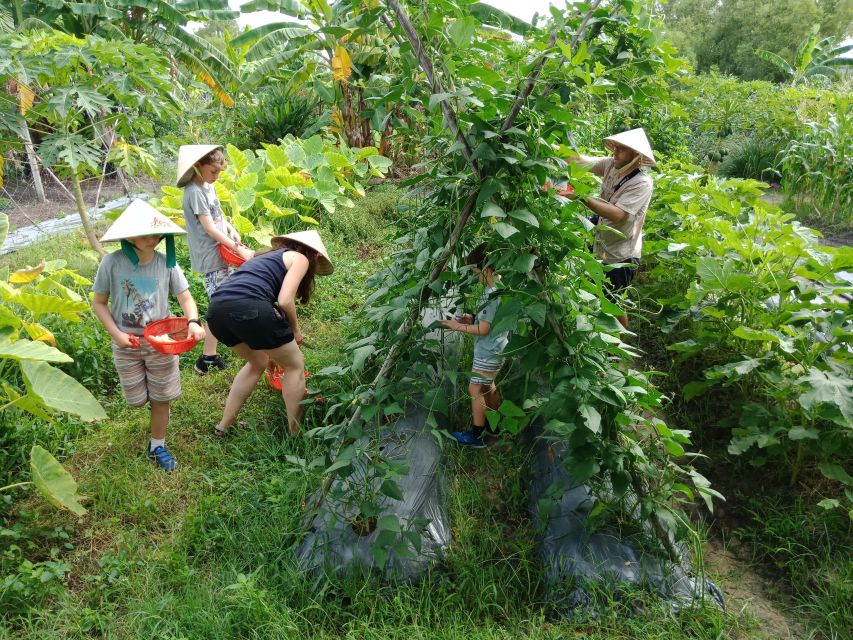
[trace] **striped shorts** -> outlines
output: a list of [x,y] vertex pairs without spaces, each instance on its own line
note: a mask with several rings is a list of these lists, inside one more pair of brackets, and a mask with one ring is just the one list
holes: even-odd
[[181,393],[181,386],[178,356],[162,354],[154,350],[144,338],[140,338],[140,347],[136,349],[123,349],[112,343],[113,359],[119,378],[125,400],[130,406],[140,407],[150,400],[157,402],[169,402],[179,397]]
[[[475,372],[469,381],[476,384],[491,385],[498,373],[503,363],[503,356],[498,356],[489,358],[474,358],[472,368]],[[489,374],[488,378],[482,374]],[[479,375],[477,372],[482,372]]]

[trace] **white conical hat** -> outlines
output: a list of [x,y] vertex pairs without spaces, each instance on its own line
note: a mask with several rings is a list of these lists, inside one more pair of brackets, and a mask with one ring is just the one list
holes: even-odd
[[184,187],[192,178],[194,174],[193,169],[193,165],[205,156],[215,150],[223,148],[220,145],[184,145],[179,148],[177,175],[177,187]]
[[316,272],[317,275],[327,275],[333,272],[334,268],[318,232],[314,230],[307,230],[273,237],[270,242],[271,246],[275,249],[280,248],[284,245],[286,240],[299,243],[318,252],[320,255],[317,263]]
[[641,165],[652,166],[656,164],[650,143],[643,129],[637,128],[606,137],[604,140],[604,145],[607,149],[612,151],[612,145],[615,143],[631,149],[643,156]]
[[117,241],[134,237],[154,235],[185,234],[184,230],[143,200],[134,199],[121,215],[117,218],[102,237],[101,242]]

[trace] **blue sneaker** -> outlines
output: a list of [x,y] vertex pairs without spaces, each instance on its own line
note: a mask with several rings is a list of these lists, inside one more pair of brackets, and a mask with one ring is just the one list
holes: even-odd
[[156,462],[159,467],[168,472],[174,471],[179,466],[176,460],[166,447],[161,445],[152,450],[149,449],[147,454],[149,459]]
[[482,439],[475,436],[472,431],[466,431],[462,432],[458,431],[450,434],[459,445],[474,448],[485,448],[486,445]]

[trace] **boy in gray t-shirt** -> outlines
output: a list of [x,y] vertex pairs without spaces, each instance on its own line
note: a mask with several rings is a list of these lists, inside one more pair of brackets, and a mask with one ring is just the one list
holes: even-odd
[[486,409],[497,410],[500,404],[500,398],[495,383],[495,378],[503,363],[503,352],[509,340],[509,330],[497,334],[491,331],[495,316],[500,305],[500,298],[492,296],[496,290],[496,277],[492,266],[486,266],[486,243],[481,243],[467,256],[466,263],[473,266],[485,288],[484,292],[478,304],[478,311],[475,322],[470,324],[453,320],[441,320],[446,329],[474,335],[474,353],[469,391],[472,399],[472,429],[465,431],[450,432],[459,445],[480,448],[484,447],[483,434],[496,435],[492,430],[486,430]]
[[[205,279],[205,290],[209,298],[230,274],[231,270],[219,253],[219,245],[223,244],[246,260],[254,255],[253,251],[241,244],[239,234],[223,215],[222,208],[213,184],[227,165],[222,148],[214,145],[185,145],[179,150],[178,187],[185,187],[182,202],[190,255],[190,260],[193,271],[203,274]],[[225,365],[217,353],[218,342],[211,332],[207,332],[202,354],[195,363],[194,370],[203,375],[211,369],[224,369]]]
[[[180,396],[181,391],[178,356],[159,353],[143,336],[145,328],[151,323],[169,317],[169,293],[175,295],[188,321],[188,336],[198,340],[203,340],[205,333],[198,318],[198,311],[181,268],[175,262],[174,235],[185,233],[182,229],[145,202],[135,199],[102,237],[101,242],[121,242],[121,249],[104,257],[99,266],[93,286],[93,311],[112,338],[112,355],[124,397],[129,406],[138,407],[150,404],[150,437],[147,450],[148,457],[164,470],[172,471],[179,465],[164,443],[170,414],[170,402]],[[156,247],[165,237],[167,254],[156,251]]]

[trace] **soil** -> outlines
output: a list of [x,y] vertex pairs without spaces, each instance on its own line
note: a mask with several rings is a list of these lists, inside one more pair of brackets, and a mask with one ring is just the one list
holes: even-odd
[[715,539],[710,539],[704,546],[704,557],[706,570],[724,592],[726,608],[732,612],[746,611],[756,617],[761,635],[750,637],[771,640],[797,640],[807,637],[806,629],[795,620],[792,612],[786,612],[778,602],[778,597],[771,599],[767,593],[765,580],[749,569],[749,565],[740,559],[734,549]]
[[[43,176],[43,182],[48,203],[39,202],[32,182],[8,179],[0,190],[0,209],[9,216],[10,230],[33,225],[46,220],[63,217],[69,214],[76,214],[76,205],[71,192],[71,184],[65,181],[67,192],[48,176]],[[104,180],[98,195],[99,179],[87,179],[82,182],[81,187],[85,203],[90,208],[94,206],[96,196],[101,204],[127,195],[120,181],[113,177],[109,177]],[[158,193],[165,181],[144,176],[137,178],[131,178],[127,181],[131,193]]]

